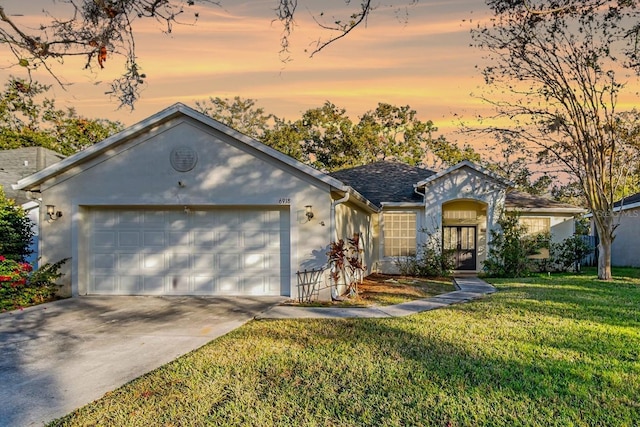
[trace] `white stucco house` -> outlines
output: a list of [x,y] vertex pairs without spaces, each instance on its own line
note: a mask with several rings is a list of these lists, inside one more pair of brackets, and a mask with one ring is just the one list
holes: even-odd
[[[360,232],[367,272],[394,272],[394,258],[413,254],[429,229],[441,234],[446,246],[455,249],[458,270],[479,271],[486,256],[489,234],[502,210],[518,210],[533,231],[549,230],[557,241],[573,234],[573,216],[582,209],[513,191],[513,184],[472,163],[464,162],[440,173],[399,163],[383,161],[330,174],[320,172],[250,138],[182,104],[176,104],[87,149],[18,181],[13,188],[31,192],[42,199],[40,230],[40,253],[43,261],[53,262],[68,256],[62,291],[68,295],[105,294],[178,295],[272,295],[297,297],[297,271],[325,266],[328,243]],[[329,298],[328,290],[319,298]]]

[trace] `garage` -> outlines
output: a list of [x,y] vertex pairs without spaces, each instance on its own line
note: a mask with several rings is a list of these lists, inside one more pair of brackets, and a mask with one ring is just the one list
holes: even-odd
[[87,289],[88,294],[101,295],[289,295],[290,264],[289,211],[280,207],[268,208],[205,208],[180,206],[173,208],[90,208],[90,216]]

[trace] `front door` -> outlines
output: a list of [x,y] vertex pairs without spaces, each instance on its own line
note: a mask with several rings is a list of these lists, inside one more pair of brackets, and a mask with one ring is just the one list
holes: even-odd
[[443,229],[443,249],[452,251],[454,259],[454,266],[455,270],[476,270],[476,226],[445,226]]

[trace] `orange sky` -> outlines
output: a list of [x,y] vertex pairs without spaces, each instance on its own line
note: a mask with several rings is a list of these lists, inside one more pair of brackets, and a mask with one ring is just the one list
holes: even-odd
[[[482,64],[482,52],[470,46],[469,28],[488,11],[483,0],[421,0],[406,11],[408,21],[403,23],[405,10],[386,7],[375,10],[367,24],[310,59],[305,52],[312,42],[323,35],[310,16],[324,10],[327,17],[345,8],[343,0],[300,0],[291,50],[293,61],[283,64],[278,54],[281,25],[272,21],[277,0],[234,1],[222,0],[223,7],[199,6],[200,18],[196,26],[176,26],[172,35],[162,34],[160,24],[148,22],[135,26],[139,61],[148,77],[146,87],[134,111],[117,110],[117,103],[104,94],[107,89],[103,82],[108,82],[121,71],[121,58],[110,56],[104,70],[84,71],[82,62],[67,61],[54,69],[72,85],[67,91],[54,86],[49,96],[55,96],[58,106],[74,106],[80,115],[118,120],[130,125],[178,101],[193,106],[196,100],[204,100],[211,96],[252,98],[267,112],[289,119],[297,119],[307,109],[318,107],[328,100],[344,108],[353,119],[376,106],[378,102],[412,106],[421,120],[432,120],[451,141],[474,142],[455,132],[460,117],[470,121],[479,113],[490,110],[470,94],[480,92],[483,82],[476,65]],[[24,14],[14,19],[21,24],[36,25],[42,20],[41,9],[56,10],[51,0],[2,0],[7,14]],[[20,72],[18,68],[0,69],[0,79]],[[36,81],[51,82],[46,74],[35,74]],[[0,58],[0,66],[7,66],[7,59],[6,50]]]
[[[469,25],[463,21],[486,10],[482,0],[432,1],[424,0],[408,10],[408,22],[403,22],[403,10],[382,7],[370,17],[367,25],[310,59],[304,51],[312,41],[323,35],[311,19],[311,14],[320,12],[319,4],[325,7],[326,15],[344,8],[344,1],[300,0],[291,50],[293,61],[283,64],[278,56],[281,27],[278,22],[271,22],[276,0],[238,2],[223,0],[223,8],[199,6],[200,18],[196,26],[177,26],[171,36],[163,35],[158,24],[137,25],[137,49],[148,83],[134,111],[116,110],[117,104],[104,95],[107,87],[96,82],[107,82],[121,71],[119,57],[109,57],[104,70],[84,71],[81,63],[67,62],[55,70],[74,86],[65,91],[55,86],[52,91],[59,106],[74,106],[81,115],[119,120],[130,125],[177,101],[192,105],[211,96],[252,98],[268,112],[293,120],[308,109],[318,107],[328,100],[346,109],[353,118],[376,107],[378,102],[412,106],[423,120],[431,119],[446,133],[455,122],[454,114],[464,115],[479,105],[470,95],[482,81],[474,66],[480,61],[481,53],[470,47]],[[23,0],[4,0],[6,13],[26,15],[15,18],[17,22],[37,25],[42,19],[39,11],[43,8],[55,9],[48,0],[30,1],[28,7]],[[20,69],[5,69],[0,71],[3,81],[11,73],[19,75]],[[48,75],[34,75],[39,82],[50,82]]]

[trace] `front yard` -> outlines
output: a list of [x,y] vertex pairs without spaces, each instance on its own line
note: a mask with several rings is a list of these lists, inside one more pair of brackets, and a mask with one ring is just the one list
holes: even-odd
[[614,274],[627,276],[606,284],[596,281],[593,270],[581,275],[540,276],[524,279],[490,280],[500,291],[484,299],[404,318],[380,319],[255,321],[111,393],[50,425],[184,426],[199,425],[277,425],[340,426],[348,425],[525,426],[603,425],[636,426],[640,417],[640,270],[614,270]]

